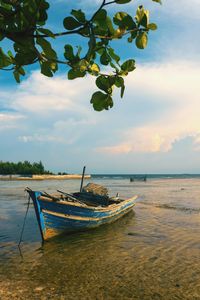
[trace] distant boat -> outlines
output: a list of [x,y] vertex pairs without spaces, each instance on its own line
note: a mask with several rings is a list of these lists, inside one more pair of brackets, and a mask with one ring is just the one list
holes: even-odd
[[137,175],[130,177],[130,182],[138,181],[142,181],[146,182],[147,180],[147,176],[146,175],[144,176]]
[[[79,192],[70,194],[60,191],[56,194],[52,194],[50,195],[41,191],[34,191],[29,188],[25,188],[33,201],[35,211],[41,235],[43,240],[46,240],[52,237],[63,233],[79,231],[97,227],[101,225],[113,222],[126,214],[131,210],[135,203],[137,196],[134,196],[128,199],[120,199],[118,195],[115,197],[108,197],[104,187],[94,184],[89,184]],[[97,193],[99,189],[101,192]]]

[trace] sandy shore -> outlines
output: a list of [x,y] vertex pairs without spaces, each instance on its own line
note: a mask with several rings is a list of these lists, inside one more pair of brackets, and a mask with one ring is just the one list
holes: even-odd
[[[78,174],[68,174],[66,175],[34,175],[31,177],[21,177],[23,176],[18,177],[10,175],[11,176],[0,176],[0,180],[6,180],[10,181],[19,180],[29,180],[27,181],[34,180],[58,180],[75,179],[81,179],[82,175]],[[86,179],[91,178],[91,175],[85,175],[84,178]]]

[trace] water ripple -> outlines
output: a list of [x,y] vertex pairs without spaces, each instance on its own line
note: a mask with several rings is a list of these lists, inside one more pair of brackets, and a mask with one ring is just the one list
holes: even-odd
[[[22,258],[17,247],[17,243],[25,209],[22,183],[12,183],[12,187],[3,188],[2,195],[0,188],[1,204],[0,265],[0,299],[53,299],[87,299],[108,300],[112,299],[127,300],[200,300],[200,220],[199,216],[200,208],[200,187],[198,179],[193,181],[168,179],[160,181],[157,179],[146,184],[129,184],[127,180],[102,178],[99,183],[109,186],[112,194],[119,192],[126,197],[136,194],[141,195],[132,213],[114,223],[94,230],[55,238],[42,245],[33,209],[31,209],[28,215],[23,242],[21,246]],[[66,191],[76,190],[79,185],[76,181],[61,183],[49,182],[32,183],[32,188],[41,189],[62,189],[62,183]]]

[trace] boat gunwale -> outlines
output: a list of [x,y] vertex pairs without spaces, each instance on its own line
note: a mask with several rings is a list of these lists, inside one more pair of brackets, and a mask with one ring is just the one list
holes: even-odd
[[88,221],[99,221],[104,219],[108,219],[118,215],[119,214],[126,211],[127,210],[132,208],[135,204],[136,203],[131,203],[133,204],[120,210],[110,211],[113,212],[113,213],[109,215],[103,216],[96,218],[98,217],[88,217],[80,216],[69,214],[65,214],[57,212],[54,212],[47,209],[43,209],[42,212],[45,213],[55,216],[59,217],[73,220]]
[[37,201],[50,202],[59,204],[64,205],[68,205],[74,207],[76,206],[77,207],[88,209],[94,211],[94,210],[98,212],[109,211],[111,211],[131,201],[133,201],[137,199],[138,197],[138,195],[134,195],[133,197],[126,199],[118,203],[115,203],[104,207],[100,206],[95,207],[89,206],[87,204],[75,202],[67,201],[59,200],[61,201],[55,201],[44,196],[41,196],[41,195],[37,197]]

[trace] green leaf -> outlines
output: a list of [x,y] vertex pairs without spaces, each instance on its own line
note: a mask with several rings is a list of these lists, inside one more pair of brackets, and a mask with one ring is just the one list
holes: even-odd
[[46,19],[47,21],[48,16],[45,10],[41,9],[37,12],[36,16],[37,20],[37,23],[41,25],[45,24]]
[[121,94],[120,92],[121,99],[123,97],[125,88],[124,81],[125,80],[121,77],[117,76],[115,79],[115,85],[119,88],[121,88]]
[[54,73],[58,70],[58,66],[57,62],[51,62],[50,65],[51,69]]
[[20,83],[20,75],[18,71],[16,69],[13,73],[15,79],[17,83]]
[[111,18],[107,16],[106,21],[106,25],[108,29],[108,34],[113,35],[114,35],[115,31],[114,26],[113,28],[113,24]]
[[7,53],[10,58],[14,59],[13,53],[12,53],[10,49]]
[[132,17],[125,12],[119,12],[117,13],[116,13],[113,19],[113,22],[121,28],[128,29],[126,30],[131,30],[135,28],[136,28],[136,26],[135,22],[134,22]]
[[88,27],[83,28],[85,27],[83,27],[80,31],[79,29],[80,34],[87,36],[89,36],[90,32]]
[[122,64],[121,69],[126,72],[130,72],[134,70],[135,68],[135,60],[131,59],[130,59],[126,61]]
[[75,79],[79,77],[84,77],[86,74],[86,72],[81,72],[80,70],[76,69],[70,69],[68,72],[68,79],[71,80]]
[[78,64],[79,70],[82,72],[86,71],[88,67],[89,64],[87,60],[85,59],[81,59]]
[[108,77],[101,75],[96,79],[96,86],[100,89],[104,91],[109,94],[113,93],[112,92],[112,84],[113,86],[112,80],[111,82],[109,75]]
[[132,43],[133,39],[135,39],[137,37],[138,31],[139,30],[134,30],[136,31],[131,32],[131,34],[129,38],[128,37],[128,42],[131,43]]
[[130,15],[126,15],[128,16],[125,16],[122,22],[122,25],[120,26],[124,26],[123,27],[127,29],[125,30],[131,30],[135,28],[136,28],[136,24],[133,19]]
[[[48,2],[43,0],[44,1],[39,1],[40,2],[40,8],[43,10],[47,10],[50,6]],[[37,7],[38,4],[37,3],[38,1],[34,1],[36,2],[36,9]],[[29,1],[28,2],[29,4]]]
[[105,49],[102,55],[101,54],[100,60],[101,64],[106,65],[108,65],[111,60],[109,55],[108,54],[106,50]]
[[71,13],[79,22],[84,23],[86,22],[85,14],[81,9],[77,10],[74,10],[74,8],[71,12]]
[[162,4],[162,1],[160,0],[152,0],[152,1]]
[[146,28],[148,26],[149,22],[149,11],[148,10],[144,10],[143,12],[143,16],[140,22],[140,25],[144,26]]
[[5,37],[5,35],[4,34],[0,32],[0,41],[2,41]]
[[11,58],[4,53],[1,47],[0,48],[0,68],[3,68],[8,66],[12,64],[12,62]]
[[93,94],[90,102],[93,104],[93,108],[97,111],[108,110],[108,109],[113,107],[113,101],[111,96],[107,94],[101,93],[103,92],[98,91]]
[[148,29],[153,30],[157,30],[157,25],[155,23],[151,23],[149,24],[148,25]]
[[70,44],[66,44],[68,45],[65,45],[64,50],[65,48],[64,57],[68,60],[73,60],[75,56],[74,57],[73,48]]
[[98,65],[94,63],[93,63],[90,68],[90,69],[92,72],[92,74],[97,75],[98,75],[98,74],[100,71],[100,69]]
[[111,58],[113,59],[118,63],[120,59],[120,57],[116,54],[115,53],[113,48],[108,48],[108,52]]
[[57,56],[56,52],[52,49],[51,45],[48,41],[43,38],[36,38],[36,40],[37,44],[41,46],[42,49],[47,57],[47,58],[52,59],[56,59],[57,57]]
[[28,65],[36,59],[37,55],[36,51],[32,51],[31,48],[29,52],[19,52],[15,55],[14,59],[17,65],[23,65],[27,64]]
[[123,97],[125,89],[125,85],[124,84],[121,88],[121,94],[120,92],[121,99]]
[[20,67],[18,70],[18,71],[20,74],[20,75],[24,76],[25,75],[25,71],[23,67]]
[[114,25],[115,24],[119,26],[120,26],[121,23],[125,16],[126,18],[127,14],[126,12],[117,12],[113,18]]
[[107,15],[107,11],[104,9],[100,9],[102,10],[98,11],[98,13],[94,16],[93,21],[96,22],[101,22],[106,20]]
[[63,20],[63,24],[65,28],[65,29],[70,30],[72,30],[81,26],[82,24],[75,19],[76,18],[71,17],[67,17]]
[[143,5],[139,6],[136,12],[136,17],[135,17],[138,24],[138,25],[142,25],[143,27],[147,28],[147,27],[149,23],[149,10],[145,10],[143,6],[141,6]]
[[45,62],[40,62],[41,69],[41,73],[46,76],[49,77],[53,77],[53,73],[49,62],[47,61],[43,61]]
[[139,23],[140,23],[143,17],[144,12],[144,8],[143,5],[140,5],[137,10],[136,13],[136,18],[138,22]]
[[142,49],[144,49],[147,45],[148,41],[148,37],[146,32],[141,32],[137,37],[135,42],[137,47],[137,48]]
[[118,4],[125,4],[131,2],[133,0],[116,0],[115,2]]
[[77,51],[76,56],[79,57],[80,57],[81,51],[82,51],[82,47],[81,46],[77,46]]
[[107,16],[107,12],[104,10],[100,10],[100,12],[95,16],[93,22],[97,25],[94,29],[95,34],[104,35],[113,35],[115,30],[113,26],[111,18]]
[[132,43],[133,40],[131,36],[129,37],[128,37],[127,41],[130,43]]
[[21,74],[23,77],[25,74],[25,70],[21,67],[16,66],[14,71],[13,72],[14,77],[17,83],[20,83],[20,78]]
[[55,36],[53,32],[48,29],[40,28],[39,28],[36,30],[48,36],[49,37],[55,38]]
[[121,87],[124,85],[124,79],[121,77],[117,76],[115,79],[115,83],[116,87],[120,88]]

